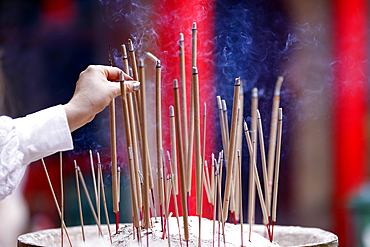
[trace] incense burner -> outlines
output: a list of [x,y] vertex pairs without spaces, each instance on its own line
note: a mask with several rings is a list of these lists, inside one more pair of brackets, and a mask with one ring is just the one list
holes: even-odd
[[[249,228],[248,224],[243,224],[244,240],[244,246],[288,246],[292,247],[296,246],[313,247],[338,247],[338,237],[333,233],[316,228],[312,228],[291,226],[275,226],[274,231],[274,243],[270,244],[268,240],[263,237],[266,233],[266,228],[262,225],[253,225],[252,243],[248,243],[248,236]],[[102,226],[104,237],[99,239],[98,234],[98,229],[96,225],[85,226],[86,245],[82,241],[81,228],[77,226],[67,228],[73,246],[107,246],[111,246],[106,225]],[[51,229],[39,231],[22,235],[18,239],[18,247],[61,246],[60,239],[61,230],[60,229]],[[160,223],[153,221],[153,228],[148,231],[142,229],[142,246],[146,246],[149,239],[149,246],[168,246],[168,239],[162,239],[162,233]],[[137,239],[133,239],[133,235],[137,235],[133,231],[132,224],[120,224],[119,234],[112,235],[113,242],[113,246],[137,246]],[[240,246],[240,225],[227,224],[225,230],[226,246]],[[212,246],[212,220],[202,219],[202,246]],[[198,224],[199,222],[197,217],[189,217],[189,228],[190,234],[189,247],[198,246],[198,238],[195,237],[199,229]],[[170,235],[171,239],[171,246],[180,246],[179,242],[176,218],[170,218],[171,229]],[[66,237],[64,237],[64,246],[70,246]],[[220,237],[221,245],[224,246],[223,241],[222,234]],[[216,232],[215,242],[217,246],[218,236]],[[113,224],[110,228],[114,229]],[[180,231],[183,232],[183,227]]]

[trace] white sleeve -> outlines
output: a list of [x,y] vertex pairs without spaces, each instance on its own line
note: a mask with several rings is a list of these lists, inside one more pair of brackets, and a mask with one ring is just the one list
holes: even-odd
[[28,164],[41,158],[52,154],[59,151],[64,151],[73,149],[73,144],[64,107],[65,106],[59,105],[20,118],[14,119],[4,116],[0,117],[0,200],[12,193],[19,183],[24,174],[26,168]]

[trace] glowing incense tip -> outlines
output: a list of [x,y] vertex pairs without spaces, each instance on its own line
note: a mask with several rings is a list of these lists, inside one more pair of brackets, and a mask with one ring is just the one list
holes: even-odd
[[146,56],[154,62],[157,62],[155,61],[159,60],[155,55],[150,52],[146,52]]
[[175,78],[173,83],[174,85],[174,89],[178,89],[179,85],[178,87],[178,80],[176,79]]
[[89,150],[89,153],[92,157],[92,150]]
[[134,50],[133,44],[131,39],[128,39],[129,45],[129,52],[133,52]]
[[184,41],[184,37],[183,33],[180,33],[179,36],[179,41],[182,42]]
[[206,103],[204,103],[204,109],[203,116],[206,116]]
[[76,161],[77,160],[74,160],[75,168],[75,169],[79,169],[78,168]]
[[195,65],[192,69],[192,71],[193,75],[198,74],[198,70],[196,66]]
[[121,48],[122,46],[122,51],[123,59],[128,59],[127,54],[126,47],[122,42]]
[[284,77],[283,76],[279,76],[277,79],[276,86],[275,84],[275,89],[274,96],[280,96],[280,94],[281,86],[284,80]]
[[124,82],[124,75],[123,71],[120,71],[120,82]]
[[[174,107],[171,105],[169,108],[170,113],[170,117],[174,117]],[[168,152],[168,151],[167,150],[167,152]]]
[[252,91],[252,96],[253,98],[257,98],[258,96],[258,89],[257,88],[253,88]]
[[156,63],[156,67],[159,68],[161,67],[161,63],[160,60],[157,60]]
[[194,22],[192,28],[194,30],[198,29],[197,28],[197,26],[196,22]]
[[222,108],[221,97],[219,96],[217,96],[218,109],[221,110],[222,110]]
[[140,58],[138,61],[138,67],[143,68],[144,66],[144,59]]
[[227,107],[226,102],[225,100],[222,100],[223,111],[227,111]]
[[257,109],[257,119],[261,119],[260,111]]
[[119,167],[118,166],[117,170],[120,174],[121,171],[121,168]]
[[240,86],[240,77],[239,77],[235,79],[235,86]]
[[282,121],[283,117],[282,110],[282,108],[279,108],[278,116],[278,120],[281,121]]

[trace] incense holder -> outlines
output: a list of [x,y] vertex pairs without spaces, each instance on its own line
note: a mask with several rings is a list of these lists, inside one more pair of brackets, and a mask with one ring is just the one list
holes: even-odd
[[[251,242],[249,242],[249,228],[248,224],[243,224],[243,246],[250,247],[273,246],[336,247],[338,246],[338,237],[333,233],[316,228],[299,227],[291,226],[274,226],[274,240],[271,244],[266,237],[266,227],[262,225],[254,225],[252,229]],[[201,232],[202,246],[212,246],[214,240],[217,247],[220,240],[222,246],[241,246],[241,226],[225,223],[225,239],[226,245],[224,245],[222,223],[220,237],[218,234],[218,221],[215,225],[216,229],[214,239],[213,236],[213,221],[203,218],[201,224]],[[81,227],[77,226],[67,228],[73,247],[83,246],[85,247],[92,246],[112,246],[110,242],[106,224],[102,226],[104,237],[99,238],[97,225],[84,226],[86,239],[85,244],[82,240]],[[18,247],[61,246],[61,233],[60,229],[51,229],[34,232],[21,235],[18,239]],[[169,246],[168,242],[168,238],[163,239],[163,233],[159,217],[156,221],[153,217],[152,221],[153,227],[147,230],[141,230],[141,246],[147,246],[147,240],[150,247],[163,246]],[[129,222],[128,224],[120,224],[120,228],[117,234],[112,234],[113,246],[138,246],[137,232]],[[166,228],[166,236],[170,235],[170,243],[172,247],[180,246],[179,237],[179,230],[176,218],[171,217]],[[198,217],[189,217],[189,247],[198,246],[199,226],[199,221]],[[183,236],[182,217],[179,217],[180,229],[182,242],[182,246],[187,246]],[[70,246],[67,238],[64,234],[64,246]],[[114,229],[114,225],[111,225],[111,229]]]

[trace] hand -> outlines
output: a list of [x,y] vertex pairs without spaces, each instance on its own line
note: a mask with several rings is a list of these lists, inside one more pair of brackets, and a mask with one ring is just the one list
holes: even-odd
[[[86,124],[94,119],[95,115],[105,109],[106,106],[116,97],[120,94],[120,84],[119,82],[121,70],[115,67],[95,65],[90,65],[81,73],[77,82],[74,94],[72,98],[68,103],[64,105],[69,125],[71,132]],[[129,76],[127,74],[123,73],[127,92],[134,92],[134,85],[137,89],[139,82],[135,81]]]

